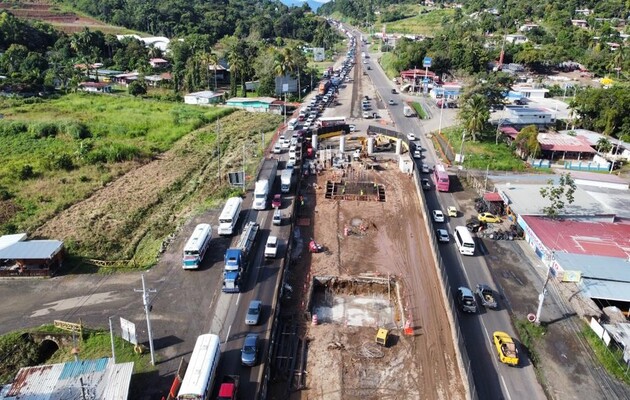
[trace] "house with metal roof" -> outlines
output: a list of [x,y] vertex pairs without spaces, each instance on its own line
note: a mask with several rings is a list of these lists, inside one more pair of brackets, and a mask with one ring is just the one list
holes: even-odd
[[129,389],[134,363],[132,362],[115,364],[111,358],[103,358],[94,360],[85,360],[20,368],[14,380],[8,388],[0,391],[0,400],[58,400],[79,399],[124,400],[128,399]]
[[61,268],[64,254],[64,247],[62,241],[54,240],[32,240],[30,241],[16,241],[0,249],[0,260],[4,260],[0,266],[0,276],[52,276]]
[[199,92],[189,93],[184,96],[184,100],[185,104],[204,105],[212,104],[216,104],[221,102],[225,96],[225,92],[201,91]]
[[272,97],[234,97],[226,100],[226,105],[230,107],[242,108],[248,111],[259,112],[270,112],[272,108],[272,104],[277,100]]

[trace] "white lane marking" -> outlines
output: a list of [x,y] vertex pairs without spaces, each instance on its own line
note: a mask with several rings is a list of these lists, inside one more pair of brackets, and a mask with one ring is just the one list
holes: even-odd
[[511,397],[509,392],[503,376],[501,374],[501,380],[504,391],[506,396],[508,400],[511,400]]
[[228,328],[227,334],[225,339],[224,343],[227,343],[229,339],[230,333],[232,326],[231,324]]
[[241,292],[239,292],[237,296],[237,297],[236,303],[237,307],[240,301],[241,296]]

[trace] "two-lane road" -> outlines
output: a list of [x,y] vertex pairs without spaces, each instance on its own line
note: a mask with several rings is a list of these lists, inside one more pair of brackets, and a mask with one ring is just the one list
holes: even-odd
[[[494,346],[491,342],[492,331],[501,330],[515,337],[507,309],[500,306],[499,310],[483,311],[474,315],[465,315],[460,312],[456,313],[463,334],[471,364],[471,370],[478,399],[519,399],[523,398],[544,399],[544,393],[536,378],[533,366],[522,351],[520,365],[516,369],[499,363]],[[414,132],[423,148],[428,149],[423,154],[424,158],[417,162],[418,167],[422,162],[434,166],[437,160],[431,141],[427,139],[426,134],[455,123],[456,111],[437,108],[432,100],[426,97],[390,93],[395,86],[387,77],[378,63],[371,62],[372,69],[367,73],[385,104],[391,98],[395,99],[396,105],[388,106],[387,110],[398,131],[403,133]],[[473,288],[478,283],[488,283],[492,286],[492,280],[484,258],[485,249],[479,249],[482,241],[478,241],[478,249],[474,257],[461,256],[452,241],[448,244],[440,244],[440,254],[444,262],[451,291],[450,295],[454,296],[458,286],[467,286]],[[424,192],[428,208],[446,210],[447,206],[458,205],[452,194],[433,191]],[[402,103],[396,99],[417,101],[423,105],[432,118],[428,121],[404,117]],[[466,224],[461,212],[458,218],[450,218],[444,223],[437,224],[433,222],[430,228],[445,227],[452,233],[454,226]],[[373,61],[378,56],[372,55]],[[367,51],[366,45],[362,51]],[[427,221],[432,219],[427,215]]]

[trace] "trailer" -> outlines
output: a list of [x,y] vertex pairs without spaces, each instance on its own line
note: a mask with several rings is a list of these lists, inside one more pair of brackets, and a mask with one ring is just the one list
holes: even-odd
[[278,162],[276,159],[265,159],[258,176],[258,179],[255,185],[254,196],[253,209],[258,210],[263,210],[266,208],[267,202],[271,188],[275,179]]
[[411,117],[416,115],[415,111],[411,106],[405,105],[403,108],[403,113],[405,117]]
[[253,221],[249,221],[246,225],[235,247],[229,248],[226,252],[224,258],[225,265],[223,275],[223,286],[222,291],[228,293],[236,293],[240,292],[240,285],[243,277],[246,271],[252,255],[255,242],[259,229],[259,224]]

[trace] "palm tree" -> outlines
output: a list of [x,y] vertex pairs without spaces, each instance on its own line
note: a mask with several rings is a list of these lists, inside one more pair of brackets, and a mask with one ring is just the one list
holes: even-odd
[[230,66],[230,72],[231,76],[230,80],[231,86],[231,95],[234,96],[236,95],[236,81],[237,77],[240,78],[243,92],[243,96],[246,97],[245,78],[245,60],[244,55],[239,50],[239,46],[234,46],[228,50],[227,57],[228,62]]
[[463,122],[465,131],[470,133],[473,141],[477,141],[477,136],[482,130],[489,119],[490,115],[488,105],[485,98],[481,94],[476,94],[467,100],[464,104],[459,115],[460,120]]
[[605,137],[601,137],[597,142],[596,144],[598,151],[604,153],[608,153],[612,148],[612,144],[609,139]]

